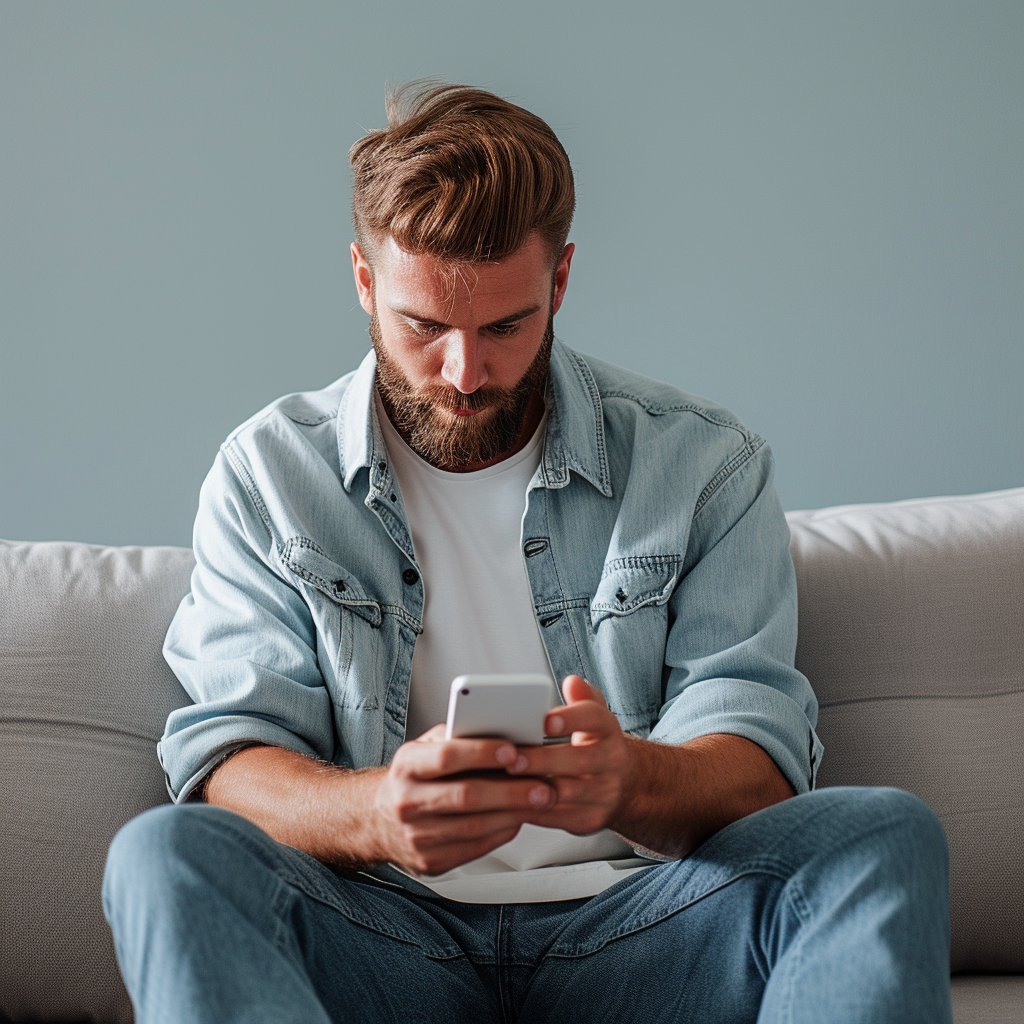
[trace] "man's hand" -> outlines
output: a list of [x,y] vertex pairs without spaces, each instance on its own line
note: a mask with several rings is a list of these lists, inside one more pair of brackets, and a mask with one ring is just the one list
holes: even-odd
[[549,710],[545,722],[545,734],[549,736],[570,736],[569,744],[518,748],[518,758],[506,768],[509,774],[543,776],[557,792],[557,799],[549,809],[537,811],[529,820],[535,824],[560,828],[578,835],[593,833],[610,825],[628,789],[631,766],[627,739],[616,717],[608,709],[602,694],[579,676],[567,676],[563,683],[564,706]]
[[501,771],[517,762],[517,749],[506,741],[490,739],[444,739],[444,726],[438,725],[415,741],[401,745],[375,794],[374,809],[380,835],[380,858],[424,874],[439,874],[485,854],[514,838],[522,824],[555,804],[556,791],[548,782],[533,778],[510,779]]
[[548,736],[571,736],[570,744],[517,748],[503,740],[445,739],[443,725],[400,747],[388,768],[349,770],[319,763],[287,749],[253,745],[234,754],[213,771],[204,798],[248,818],[274,838],[334,865],[358,868],[389,861],[419,873],[438,874],[483,855],[513,838],[525,822],[587,834],[608,826],[633,843],[669,857],[684,857],[714,832],[741,817],[793,795],[792,788],[764,750],[743,737],[719,734],[702,736],[678,746],[647,741],[624,734],[600,693],[578,676],[567,676],[563,686],[566,705],[548,712],[545,728]]
[[351,770],[320,763],[295,752],[273,746],[251,746],[233,754],[215,770],[205,789],[205,800],[245,816],[275,839],[339,867],[362,868],[388,861],[418,873],[438,874],[485,854],[513,838],[523,823],[555,804],[555,790],[545,779],[508,777],[503,769],[517,760],[517,749],[506,741],[490,739],[444,740],[444,727],[439,725],[418,739],[401,745],[388,768]]
[[720,734],[702,736],[678,746],[642,740],[623,733],[616,717],[609,711],[601,693],[578,676],[567,676],[562,687],[567,706],[549,711],[545,725],[547,736],[571,735],[570,745],[520,748],[516,762],[507,769],[509,773],[543,776],[557,790],[557,801],[550,809],[531,815],[530,822],[585,834],[608,826],[634,844],[668,857],[684,857],[718,830],[737,819],[794,795],[793,789],[766,752],[755,743],[740,736]]

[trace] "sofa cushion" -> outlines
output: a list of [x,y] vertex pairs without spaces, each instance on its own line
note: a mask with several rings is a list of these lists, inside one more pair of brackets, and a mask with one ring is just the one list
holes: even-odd
[[119,827],[134,815],[168,798],[155,750],[168,712],[189,700],[160,655],[163,636],[180,599],[188,590],[193,558],[189,550],[170,548],[107,548],[77,544],[0,542],[0,1017],[12,1020],[87,1020],[114,1024],[132,1020],[131,1008],[117,969],[110,932],[102,914],[100,887],[108,844]]
[[952,979],[953,1024],[1019,1024],[1024,1016],[1024,977],[1012,975],[959,975]]
[[1024,510],[1024,488],[981,495],[842,507],[788,514],[799,595],[798,666],[808,675],[820,702],[819,734],[825,747],[818,785],[894,785],[924,798],[943,822],[949,843],[953,970],[1024,972]]

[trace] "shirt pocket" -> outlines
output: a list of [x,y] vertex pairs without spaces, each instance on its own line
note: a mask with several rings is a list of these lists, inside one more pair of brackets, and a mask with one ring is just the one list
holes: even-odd
[[[281,560],[298,584],[311,610],[317,633],[317,648],[322,672],[338,706],[346,708],[374,709],[378,707],[378,693],[381,684],[379,666],[386,660],[381,649],[384,640],[381,628],[384,618],[381,603],[373,597],[352,573],[331,559],[315,542],[303,537],[288,540],[281,550]],[[354,654],[358,650],[359,656],[354,664]]]
[[605,564],[600,582],[590,607],[592,627],[597,630],[602,622],[611,617],[626,617],[641,608],[666,605],[680,577],[682,562],[681,556],[669,555],[639,555],[613,559]]

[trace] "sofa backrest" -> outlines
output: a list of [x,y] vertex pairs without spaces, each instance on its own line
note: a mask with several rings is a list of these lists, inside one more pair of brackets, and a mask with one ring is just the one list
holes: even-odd
[[[813,682],[821,707],[819,731],[826,748],[818,784],[896,785],[918,794],[937,812],[950,838],[954,969],[1024,972],[1024,559],[1024,488],[988,495],[798,512],[789,514],[800,601],[798,664]],[[132,1020],[99,898],[106,848],[117,829],[138,812],[168,799],[154,750],[167,714],[189,700],[159,654],[166,627],[189,584],[192,552],[174,548],[107,548],[77,544],[0,542],[0,1021],[84,1019],[115,1024]]]
[[1024,972],[1024,488],[973,496],[842,507],[790,514],[791,545],[798,581],[800,623],[797,662],[813,684],[820,706],[818,731],[825,748],[818,785],[892,785],[914,792],[932,807],[944,825],[949,843],[953,970]]
[[106,548],[80,544],[0,542],[0,1020],[87,1020],[112,1024],[132,1021],[131,1007],[117,969],[111,935],[102,913],[100,890],[107,847],[117,829],[134,815],[169,798],[154,751],[168,713],[189,699],[160,656],[163,637],[176,607],[188,589],[193,560],[190,550],[171,548]]

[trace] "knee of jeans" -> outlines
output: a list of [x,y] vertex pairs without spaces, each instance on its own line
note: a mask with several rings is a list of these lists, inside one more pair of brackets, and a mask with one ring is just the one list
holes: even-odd
[[160,891],[163,887],[153,883],[162,873],[165,879],[175,864],[208,858],[210,846],[210,812],[215,810],[200,804],[168,805],[148,809],[129,821],[115,834],[108,851],[102,888],[103,904],[109,918],[111,908],[121,895],[131,893],[136,900],[142,892]]
[[897,855],[894,859],[897,865],[901,863],[909,870],[919,871],[926,867],[944,873],[948,872],[948,848],[945,832],[937,816],[925,802],[909,792],[894,788],[866,787],[848,791],[856,804],[861,827],[865,834],[881,839]]

